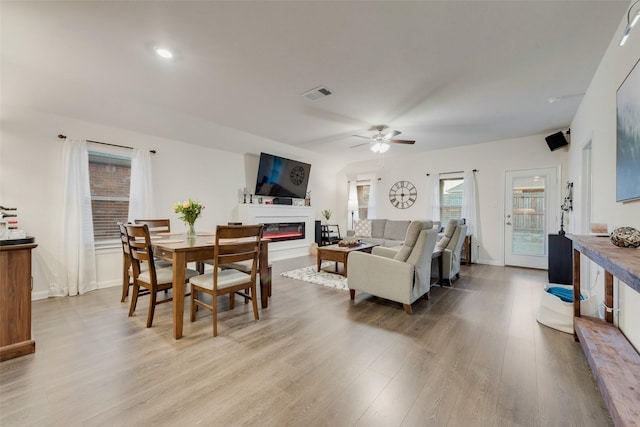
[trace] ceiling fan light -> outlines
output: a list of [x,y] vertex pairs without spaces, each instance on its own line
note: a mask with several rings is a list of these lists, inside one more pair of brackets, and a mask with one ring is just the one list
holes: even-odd
[[171,59],[173,57],[173,53],[169,50],[165,48],[157,48],[156,51],[157,55],[158,55],[163,58],[167,59]]
[[376,153],[382,153],[386,152],[389,148],[389,144],[384,142],[376,142],[371,146],[371,150]]

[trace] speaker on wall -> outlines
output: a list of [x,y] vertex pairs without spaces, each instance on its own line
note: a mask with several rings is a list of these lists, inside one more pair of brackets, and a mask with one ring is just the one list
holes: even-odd
[[553,151],[558,148],[568,145],[568,143],[563,133],[562,132],[558,132],[553,134],[546,137],[545,139],[548,146],[551,151]]

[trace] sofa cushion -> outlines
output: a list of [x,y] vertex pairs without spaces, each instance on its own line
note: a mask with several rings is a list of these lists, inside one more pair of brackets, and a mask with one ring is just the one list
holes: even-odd
[[383,238],[385,239],[396,240],[400,241],[404,240],[408,228],[411,221],[387,220],[385,226]]
[[355,233],[355,237],[366,237],[364,238],[372,237],[371,228],[371,221],[367,220],[356,220],[354,225]]
[[372,219],[371,222],[371,237],[381,239],[383,238],[385,229],[386,219]]
[[394,259],[399,261],[406,262],[410,255],[417,241],[419,235],[422,229],[429,228],[433,227],[431,221],[412,221],[408,227],[406,233],[404,243],[401,248],[398,252],[394,257]]

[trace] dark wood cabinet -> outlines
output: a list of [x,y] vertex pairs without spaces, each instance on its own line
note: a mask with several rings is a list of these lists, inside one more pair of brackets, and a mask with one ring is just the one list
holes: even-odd
[[555,234],[550,234],[548,242],[549,247],[548,252],[548,279],[550,283],[569,285],[573,285],[572,247],[572,241],[563,235]]
[[0,361],[10,359],[35,352],[35,342],[32,338],[31,329],[31,296],[32,278],[31,274],[32,256],[32,250],[38,245],[34,244],[0,246]]

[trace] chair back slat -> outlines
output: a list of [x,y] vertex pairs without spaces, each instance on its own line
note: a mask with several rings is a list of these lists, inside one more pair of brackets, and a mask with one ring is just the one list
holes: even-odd
[[145,224],[147,225],[150,233],[167,232],[171,232],[170,225],[170,219],[135,219],[133,223],[142,225]]
[[218,225],[216,231],[216,240],[230,239],[253,238],[261,238],[262,234],[263,226],[261,225],[228,226],[222,226]]
[[121,245],[122,243],[123,253],[124,253],[126,257],[130,259],[130,254],[128,238],[127,231],[125,225],[125,223],[118,223],[118,226],[120,231]]
[[[246,225],[244,226],[217,226],[214,253],[214,276],[217,276],[217,271],[219,266],[225,264],[230,264],[245,261],[252,261],[251,276],[253,281],[255,278],[260,248],[260,242],[263,232],[263,225]],[[214,287],[216,280],[214,277]]]

